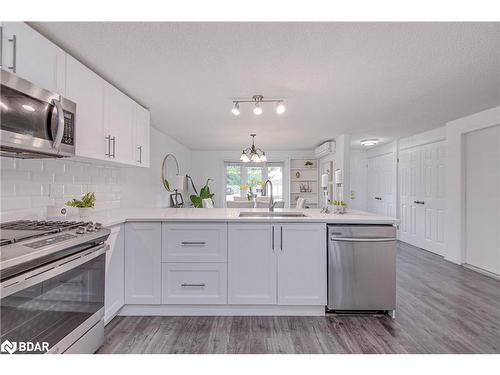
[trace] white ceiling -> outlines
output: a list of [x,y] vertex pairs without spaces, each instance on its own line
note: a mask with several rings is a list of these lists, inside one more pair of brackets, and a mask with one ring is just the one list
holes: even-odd
[[[388,140],[437,127],[448,121],[500,104],[500,23],[152,23],[73,23],[58,23],[36,22],[31,25],[101,75],[151,110],[153,125],[193,149],[239,149],[250,143],[249,133],[256,132],[258,146],[268,149],[307,149],[343,133],[351,133],[354,143],[367,136]],[[276,114],[272,105],[264,106],[264,114],[259,117],[252,115],[250,107],[243,107],[239,118],[231,114],[231,99],[235,97],[249,97],[255,94],[286,98],[287,111],[281,117]]]

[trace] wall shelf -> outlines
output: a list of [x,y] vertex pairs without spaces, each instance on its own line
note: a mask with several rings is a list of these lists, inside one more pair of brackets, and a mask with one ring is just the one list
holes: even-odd
[[[319,199],[318,195],[319,187],[318,164],[317,159],[290,159],[290,206],[294,207],[298,198],[301,197],[305,199],[306,203],[306,207],[317,207]],[[308,192],[300,192],[300,187],[305,185],[312,191]],[[314,163],[312,166],[304,166],[307,161]]]

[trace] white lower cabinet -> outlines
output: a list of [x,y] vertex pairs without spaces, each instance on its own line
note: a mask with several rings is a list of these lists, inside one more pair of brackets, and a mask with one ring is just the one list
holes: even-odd
[[161,223],[157,222],[152,223],[144,222],[131,222],[125,224],[125,304],[161,304]]
[[106,253],[105,300],[105,312],[104,319],[106,324],[114,317],[124,304],[124,290],[125,276],[124,272],[125,262],[125,246],[123,225],[118,225],[111,228],[110,227],[111,233],[106,242],[109,246],[109,249]]
[[282,241],[278,255],[278,304],[283,305],[326,305],[327,300],[327,273],[326,228],[325,224],[287,224],[280,226],[280,237]]
[[226,263],[162,263],[162,304],[227,304],[227,267]]
[[327,283],[326,274],[326,225],[309,223],[303,224],[228,224],[228,304],[268,304],[291,305],[326,305],[326,287]]

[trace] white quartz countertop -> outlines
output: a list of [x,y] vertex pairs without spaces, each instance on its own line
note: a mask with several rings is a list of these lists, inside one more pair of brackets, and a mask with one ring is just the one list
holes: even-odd
[[335,224],[394,224],[399,221],[395,218],[377,215],[368,212],[349,210],[344,214],[325,214],[320,212],[320,209],[305,209],[301,210],[293,209],[275,209],[275,213],[282,212],[301,212],[308,216],[302,217],[239,217],[239,212],[267,212],[267,209],[234,209],[216,208],[210,209],[188,208],[177,209],[175,208],[152,208],[148,209],[120,209],[105,211],[98,211],[92,214],[88,219],[95,222],[99,222],[106,226],[112,226],[130,221],[195,222],[295,222],[299,223],[314,222],[321,222]]

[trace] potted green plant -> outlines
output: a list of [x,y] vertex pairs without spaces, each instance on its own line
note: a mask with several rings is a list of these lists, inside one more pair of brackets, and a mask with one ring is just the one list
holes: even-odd
[[196,190],[192,181],[191,179],[193,190],[196,192],[190,196],[191,201],[194,207],[199,208],[203,208],[203,199],[211,199],[213,203],[213,197],[215,194],[211,192],[209,186],[209,182],[213,179],[207,179],[206,184],[200,189],[200,193],[198,194],[197,190]]
[[96,200],[95,195],[93,192],[88,192],[80,199],[73,199],[70,201],[66,202],[66,205],[72,207],[78,208],[80,217],[83,218],[87,218],[89,217],[94,206]]
[[305,162],[305,167],[312,168],[314,164],[313,162],[308,160],[308,161]]

